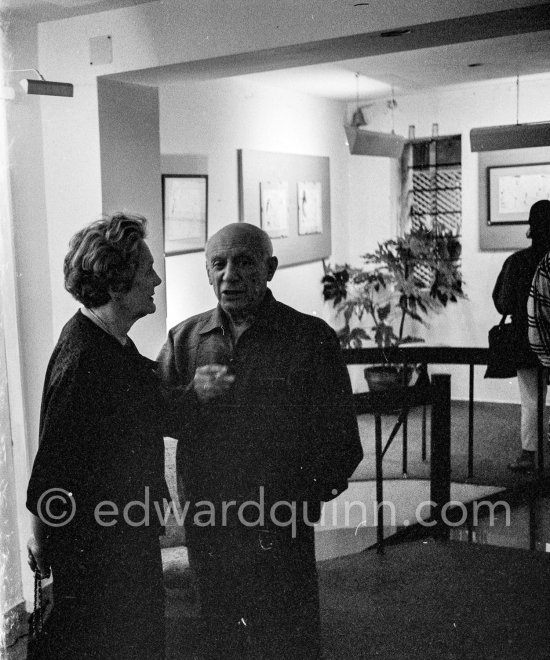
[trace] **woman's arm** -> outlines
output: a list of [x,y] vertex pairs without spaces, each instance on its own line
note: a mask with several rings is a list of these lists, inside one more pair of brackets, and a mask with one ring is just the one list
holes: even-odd
[[51,530],[39,517],[32,515],[32,535],[27,542],[28,556],[28,564],[33,572],[38,569],[42,578],[50,577],[50,561],[48,556],[49,546],[49,541]]

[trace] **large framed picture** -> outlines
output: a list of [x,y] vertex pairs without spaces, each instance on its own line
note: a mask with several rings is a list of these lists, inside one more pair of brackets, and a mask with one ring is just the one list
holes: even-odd
[[239,219],[263,228],[273,240],[274,250],[281,267],[320,260],[331,255],[330,178],[330,164],[329,157],[269,152],[241,149],[238,154],[239,200]]
[[163,215],[164,227],[164,248],[166,256],[182,254],[200,251],[204,249],[207,237],[208,193],[208,175],[201,175],[162,174]]
[[528,220],[530,207],[537,201],[543,199],[550,199],[550,163],[511,165],[487,168],[488,204],[488,213],[487,224],[492,225],[507,225],[526,224]]

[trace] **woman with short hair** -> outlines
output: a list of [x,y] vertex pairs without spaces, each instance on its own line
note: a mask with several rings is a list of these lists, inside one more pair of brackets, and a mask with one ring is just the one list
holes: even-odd
[[41,410],[39,446],[28,487],[27,506],[34,515],[33,534],[28,545],[30,566],[44,577],[53,572],[54,607],[45,625],[51,659],[164,659],[164,596],[159,538],[163,530],[164,505],[170,500],[164,477],[164,444],[165,404],[155,370],[156,363],[140,355],[127,333],[138,319],[155,312],[154,291],[161,281],[154,268],[153,258],[145,241],[146,219],[119,213],[90,224],[73,236],[64,264],[65,288],[83,305],[63,328],[47,368]]

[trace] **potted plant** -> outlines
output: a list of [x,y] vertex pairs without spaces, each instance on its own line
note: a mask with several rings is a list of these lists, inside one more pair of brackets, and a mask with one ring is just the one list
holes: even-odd
[[[460,237],[444,232],[433,232],[420,225],[403,236],[380,243],[375,251],[362,255],[363,265],[356,268],[347,264],[331,266],[324,264],[323,293],[325,301],[332,301],[337,317],[342,323],[337,332],[342,348],[360,348],[365,340],[373,340],[380,349],[384,351],[400,345],[424,340],[412,335],[404,335],[405,324],[407,317],[424,325],[429,314],[443,309],[450,302],[455,302],[464,296],[459,262],[460,250]],[[391,364],[390,353],[384,364],[366,370],[366,377],[390,378],[400,384],[404,377],[397,366]]]

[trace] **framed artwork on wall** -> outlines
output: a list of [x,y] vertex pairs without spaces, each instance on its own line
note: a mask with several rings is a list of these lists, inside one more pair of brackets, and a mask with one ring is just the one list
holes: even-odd
[[539,163],[537,164],[515,165],[487,168],[488,204],[488,217],[487,221],[489,225],[502,224],[526,224],[528,220],[530,207],[537,201],[543,199],[550,199],[550,163]]
[[311,156],[249,150],[238,150],[239,212],[239,220],[262,227],[273,239],[274,253],[278,257],[280,266],[286,266],[318,260],[328,257],[331,253],[330,178],[329,157]]
[[283,238],[289,236],[288,187],[288,182],[284,181],[278,182],[271,182],[261,181],[260,186],[261,226],[268,234],[272,238]]
[[298,231],[299,235],[317,234],[322,233],[322,185],[320,181],[312,181],[308,182],[298,182]]
[[477,154],[478,172],[478,208],[479,246],[481,251],[512,251],[529,247],[532,242],[526,236],[528,213],[532,203],[550,194],[547,188],[550,182],[550,146],[534,148],[515,149],[481,152]]
[[162,174],[162,185],[164,237],[164,245],[165,255],[169,256],[200,251],[204,250],[207,238],[208,192],[208,175],[202,175]]

